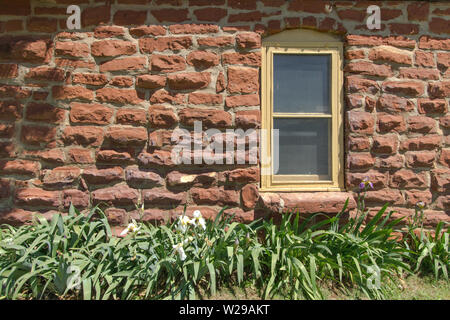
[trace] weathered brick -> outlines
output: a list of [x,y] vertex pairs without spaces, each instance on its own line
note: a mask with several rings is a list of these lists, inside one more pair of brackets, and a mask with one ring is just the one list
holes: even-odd
[[98,57],[114,57],[122,55],[131,55],[136,53],[136,47],[133,43],[129,41],[119,40],[104,40],[100,41],[92,42],[91,49],[92,55]]
[[109,127],[105,135],[105,138],[110,140],[113,143],[121,145],[129,145],[144,144],[147,140],[148,136],[147,135],[147,130],[141,127],[137,128],[117,127]]
[[112,109],[102,105],[98,104],[93,104],[75,103],[75,102],[70,105],[71,106],[70,115],[70,120],[72,123],[95,124],[101,125],[110,123],[113,113]]
[[177,117],[173,111],[173,110],[167,107],[160,105],[152,105],[148,111],[149,118],[149,122],[152,128],[168,128],[174,126],[178,121]]

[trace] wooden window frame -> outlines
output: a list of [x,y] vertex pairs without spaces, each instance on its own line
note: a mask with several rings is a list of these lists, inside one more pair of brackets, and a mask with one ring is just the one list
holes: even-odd
[[[262,121],[261,126],[262,130],[267,132],[266,141],[261,141],[261,155],[267,159],[271,159],[273,134],[272,133],[274,117],[281,118],[331,118],[329,129],[329,170],[331,179],[323,180],[319,175],[274,175],[271,162],[266,169],[267,174],[261,174],[261,180],[260,191],[344,191],[343,158],[344,151],[343,144],[343,70],[342,66],[343,60],[343,46],[341,42],[330,35],[308,30],[290,30],[263,40],[262,47],[262,84],[261,88],[262,106]],[[309,54],[313,55],[322,54],[331,56],[331,76],[330,91],[331,115],[318,113],[273,113],[273,58],[274,54]],[[300,41],[291,41],[297,39]]]

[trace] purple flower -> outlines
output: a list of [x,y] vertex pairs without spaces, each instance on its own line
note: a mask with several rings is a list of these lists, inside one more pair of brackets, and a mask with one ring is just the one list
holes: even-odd
[[369,179],[368,177],[365,177],[362,181],[359,186],[360,189],[365,189],[368,185],[372,190],[373,188],[373,184]]

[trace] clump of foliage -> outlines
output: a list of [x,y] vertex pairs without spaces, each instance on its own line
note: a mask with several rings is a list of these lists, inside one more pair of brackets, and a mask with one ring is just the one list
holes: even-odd
[[433,270],[436,277],[442,275],[448,279],[448,231],[442,232],[443,225],[439,224],[434,236],[414,231],[417,223],[411,226],[401,243],[392,235],[400,219],[390,221],[393,212],[387,212],[387,204],[370,219],[364,204],[364,196],[371,183],[363,180],[356,215],[346,218],[348,201],[339,214],[331,218],[318,214],[305,218],[298,213],[285,213],[278,225],[271,221],[255,221],[249,224],[233,222],[233,217],[224,215],[224,209],[212,220],[206,221],[198,210],[190,219],[185,214],[163,225],[155,225],[132,221],[119,237],[113,237],[107,218],[101,209],[95,207],[86,216],[71,206],[68,215],[55,214],[50,222],[40,216],[30,225],[15,227],[5,225],[0,228],[0,298],[18,299],[193,299],[206,289],[213,295],[219,287],[252,284],[265,299],[277,296],[293,298],[323,299],[323,294],[320,289],[322,282],[329,282],[342,290],[358,287],[368,298],[383,299],[390,288],[387,279],[394,279],[405,272]]

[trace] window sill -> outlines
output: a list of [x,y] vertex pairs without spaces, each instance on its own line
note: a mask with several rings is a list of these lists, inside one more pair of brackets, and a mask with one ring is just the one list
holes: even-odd
[[260,192],[260,197],[257,207],[269,213],[278,213],[295,212],[297,211],[301,214],[311,214],[315,213],[336,214],[340,212],[343,208],[347,199],[349,199],[348,203],[347,210],[352,210],[356,208],[356,203],[351,192],[346,192],[267,192]]

